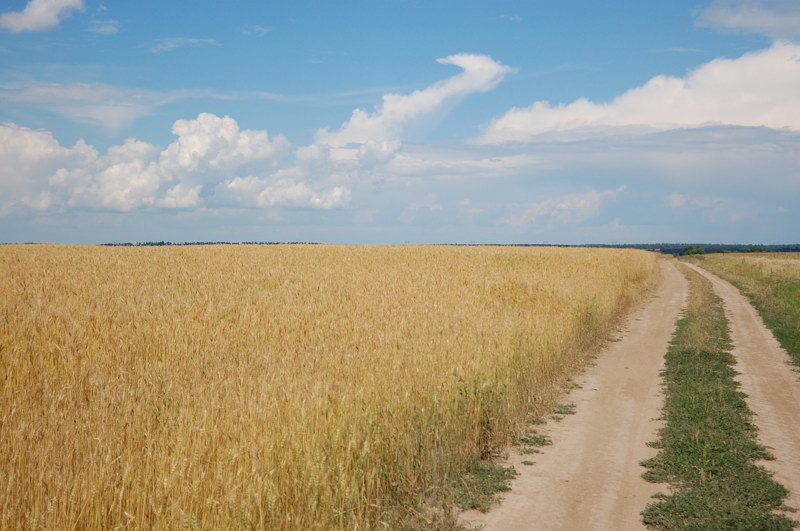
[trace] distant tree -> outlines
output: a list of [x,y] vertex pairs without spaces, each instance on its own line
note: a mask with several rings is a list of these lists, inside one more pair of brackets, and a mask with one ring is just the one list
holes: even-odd
[[703,248],[687,247],[686,249],[685,247],[683,254],[686,255],[700,255],[705,254],[705,250]]

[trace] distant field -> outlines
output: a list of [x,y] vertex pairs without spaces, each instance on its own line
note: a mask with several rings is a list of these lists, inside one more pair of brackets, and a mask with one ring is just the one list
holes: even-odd
[[800,365],[800,253],[752,253],[730,254],[706,254],[692,260],[698,264],[731,282],[749,297],[767,325],[781,344],[789,353],[795,365]]
[[469,463],[508,441],[516,426],[539,411],[578,360],[605,340],[617,318],[639,298],[655,274],[655,254],[634,250],[491,247],[207,246],[168,247],[25,246],[0,247],[0,528],[173,528],[367,529],[398,521],[429,506],[449,504],[452,484]]

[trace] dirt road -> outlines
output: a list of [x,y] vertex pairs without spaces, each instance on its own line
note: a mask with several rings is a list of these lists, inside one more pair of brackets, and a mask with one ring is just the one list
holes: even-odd
[[[688,284],[673,262],[662,260],[663,280],[655,296],[631,317],[624,336],[599,357],[597,364],[576,380],[581,389],[573,391],[566,400],[576,403],[576,414],[567,416],[558,423],[551,422],[544,430],[555,443],[534,456],[535,465],[527,466],[521,463],[532,456],[511,455],[510,461],[520,474],[502,503],[487,514],[468,512],[463,515],[462,522],[489,530],[623,530],[644,529],[640,514],[655,493],[666,490],[666,486],[649,484],[640,477],[644,470],[638,463],[656,453],[645,445],[655,439],[662,401],[659,372],[677,319],[688,294]],[[759,442],[770,448],[775,460],[762,463],[790,493],[785,505],[800,509],[800,377],[789,365],[789,357],[766,328],[750,302],[731,284],[700,268],[692,267],[712,282],[716,293],[723,299],[731,330],[739,381],[759,431]]]
[[[639,463],[657,452],[645,445],[657,438],[658,420],[662,405],[660,369],[679,314],[688,296],[688,283],[671,260],[660,260],[663,280],[655,295],[630,317],[621,340],[612,344],[585,373],[576,379],[579,389],[573,390],[565,400],[576,404],[576,414],[566,416],[559,422],[550,422],[541,430],[552,438],[554,445],[542,447],[542,453],[531,456],[511,455],[510,460],[520,475],[512,484],[512,490],[503,495],[504,501],[486,514],[471,511],[463,515],[462,520],[467,525],[483,526],[487,530],[622,530],[643,529],[640,513],[651,500],[651,496],[666,487],[648,483],[640,477],[645,470]],[[536,461],[531,467],[521,463],[525,460]]]
[[800,375],[789,366],[790,357],[780,346],[750,303],[733,285],[700,268],[693,267],[711,281],[718,296],[723,299],[734,345],[732,353],[737,361],[738,381],[741,385],[741,391],[747,395],[746,402],[755,415],[753,421],[759,429],[758,439],[760,443],[770,448],[776,460],[760,463],[767,469],[774,472],[774,479],[789,489],[790,493],[785,504],[800,510]]

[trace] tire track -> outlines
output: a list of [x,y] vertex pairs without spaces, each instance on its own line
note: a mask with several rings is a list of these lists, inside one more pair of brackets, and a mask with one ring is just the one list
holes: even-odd
[[575,380],[582,387],[569,393],[569,401],[576,403],[576,413],[545,427],[544,432],[552,438],[553,446],[546,447],[532,458],[537,462],[531,467],[521,463],[532,456],[511,455],[510,461],[520,474],[500,505],[485,514],[472,511],[462,514],[462,522],[488,530],[622,530],[645,529],[640,513],[655,494],[666,487],[646,482],[641,476],[645,469],[639,463],[657,453],[645,444],[656,439],[662,405],[660,370],[680,312],[688,297],[688,282],[671,260],[660,260],[662,281],[655,295],[630,317],[623,337],[601,354],[596,364]]
[[747,405],[754,414],[753,422],[759,430],[758,441],[769,448],[776,460],[759,463],[774,474],[774,479],[785,486],[790,492],[785,504],[800,510],[800,376],[790,364],[790,357],[774,337],[750,302],[735,286],[702,268],[691,264],[686,264],[711,281],[717,295],[723,300],[734,346],[731,352],[737,361],[736,370],[740,373],[736,378],[746,396]]

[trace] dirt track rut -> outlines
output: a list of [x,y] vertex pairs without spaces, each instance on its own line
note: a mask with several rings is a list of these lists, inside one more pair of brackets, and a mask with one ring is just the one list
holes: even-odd
[[[554,445],[542,447],[542,453],[531,456],[512,455],[510,460],[520,475],[512,484],[512,490],[503,495],[503,503],[486,514],[473,511],[463,514],[462,522],[489,530],[622,530],[644,529],[640,513],[651,500],[652,495],[664,489],[663,485],[650,484],[640,477],[645,470],[639,463],[657,452],[645,444],[656,439],[662,404],[660,369],[679,314],[688,296],[688,282],[670,260],[660,260],[663,278],[654,296],[629,318],[624,335],[599,356],[596,364],[575,380],[581,388],[572,391],[565,401],[576,403],[576,413],[565,417],[559,422],[551,422],[542,430],[552,438]],[[522,461],[532,459],[536,463],[527,467]]]
[[790,358],[764,324],[762,320],[747,298],[728,282],[701,268],[691,266],[711,281],[717,295],[723,299],[734,345],[732,352],[737,362],[736,370],[740,373],[736,379],[741,385],[740,390],[747,395],[746,402],[755,415],[753,421],[759,429],[758,441],[770,449],[776,460],[760,463],[774,474],[774,479],[789,489],[790,493],[785,504],[800,510],[800,374],[789,365]]
[[[510,461],[520,473],[501,504],[486,514],[470,511],[462,515],[462,522],[489,530],[645,530],[640,514],[656,493],[666,491],[667,486],[650,484],[640,478],[645,469],[638,463],[656,453],[645,444],[656,439],[660,412],[663,402],[659,372],[678,317],[688,295],[688,283],[672,261],[661,260],[663,279],[655,295],[630,317],[624,335],[598,358],[598,362],[575,381],[581,386],[566,399],[576,404],[576,413],[546,427],[545,431],[555,443],[533,457],[535,465],[527,466],[521,462],[532,458],[512,453]],[[722,298],[730,325],[739,381],[759,431],[759,442],[770,448],[775,460],[762,463],[790,492],[786,505],[800,510],[800,374],[789,365],[789,358],[746,298],[731,284],[698,267],[691,266],[711,281],[716,293]]]

